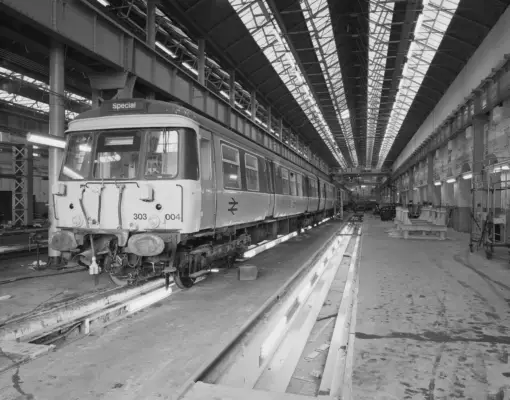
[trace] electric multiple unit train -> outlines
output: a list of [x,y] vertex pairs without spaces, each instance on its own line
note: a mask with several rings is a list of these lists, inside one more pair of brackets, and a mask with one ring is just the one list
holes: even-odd
[[218,123],[177,104],[145,99],[105,101],[100,107],[84,113],[71,122],[66,135],[67,143],[58,181],[51,189],[54,202],[54,214],[59,231],[50,238],[50,248],[60,251],[66,260],[77,258],[79,263],[89,266],[91,275],[106,271],[115,283],[122,285],[158,276],[172,277],[180,288],[190,288],[197,278],[219,263],[231,264],[249,245],[307,225],[313,225],[333,212],[338,191],[325,173],[314,174]]

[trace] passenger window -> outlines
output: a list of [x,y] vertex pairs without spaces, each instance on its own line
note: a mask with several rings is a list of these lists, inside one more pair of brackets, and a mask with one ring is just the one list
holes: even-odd
[[246,178],[247,190],[252,191],[259,191],[259,183],[258,164],[258,160],[256,157],[249,154],[245,154],[245,172]]
[[239,152],[237,149],[231,147],[226,145],[222,145],[223,176],[224,182],[224,188],[229,189],[241,189],[240,169]]
[[290,193],[292,196],[296,196],[297,192],[296,187],[296,175],[294,172],[290,172]]
[[288,170],[282,167],[281,166],[282,180],[282,194],[287,195],[289,194],[289,179]]
[[297,192],[297,196],[302,197],[303,197],[303,190],[302,179],[302,175],[300,174],[296,174],[296,180]]
[[212,174],[211,145],[211,141],[204,139],[200,139],[200,154],[201,162],[202,180],[212,180]]

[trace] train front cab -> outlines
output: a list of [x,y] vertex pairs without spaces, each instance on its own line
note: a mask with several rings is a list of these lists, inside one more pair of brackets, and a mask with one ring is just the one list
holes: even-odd
[[[60,251],[72,250],[68,248],[76,243],[74,235],[83,236],[89,233],[114,234],[123,242],[137,232],[154,232],[156,237],[158,231],[183,233],[196,232],[200,227],[201,198],[198,144],[198,124],[191,119],[180,115],[164,114],[128,115],[78,119],[72,122],[67,133],[67,144],[59,180],[52,190],[58,227],[64,230],[56,235],[68,237],[52,240],[52,247]],[[163,241],[154,239],[161,248]]]

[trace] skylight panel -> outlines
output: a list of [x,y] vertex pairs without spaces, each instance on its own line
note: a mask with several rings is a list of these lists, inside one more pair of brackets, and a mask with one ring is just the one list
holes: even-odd
[[[30,84],[36,86],[44,91],[49,92],[49,85],[43,82],[29,77],[19,73],[17,73],[6,68],[0,67],[0,75],[9,78],[13,78],[17,80],[25,82]],[[92,105],[92,101],[84,97],[68,91],[65,91],[65,97],[79,103],[90,106]]]
[[[19,105],[24,107],[29,108],[39,113],[44,114],[48,114],[50,111],[50,107],[48,104],[31,99],[17,94],[13,94],[0,89],[0,101],[2,101],[16,105]],[[65,110],[65,115],[67,120],[74,119],[78,114],[69,110]]]
[[369,42],[368,76],[367,95],[367,127],[366,166],[371,168],[374,149],[375,138],[376,134],[385,72],[387,59],[388,47],[391,30],[391,26],[393,19],[394,3],[381,3],[376,0],[371,0],[369,7],[369,19],[370,23]]
[[[405,66],[397,95],[383,139],[380,150],[377,168],[381,168],[390,150],[406,116],[427,72],[454,14],[457,9],[460,0],[424,0],[424,8],[418,19],[414,33],[415,41],[411,44],[407,56],[408,61]],[[417,88],[415,92],[401,89],[404,87],[412,85]]]
[[350,156],[354,166],[358,166],[358,161],[350,118],[341,115],[350,115],[348,110],[339,59],[337,53],[336,44],[333,33],[331,19],[327,0],[302,0],[300,4],[310,34],[317,58],[321,67],[326,84],[332,100],[341,129],[347,144]]
[[265,0],[253,1],[248,4],[245,0],[229,0],[230,4],[236,11],[250,33],[282,80],[328,147],[339,164],[345,169],[346,162],[322,114],[319,110],[315,100],[310,94],[311,93],[301,72],[297,67],[297,64],[284,37]]

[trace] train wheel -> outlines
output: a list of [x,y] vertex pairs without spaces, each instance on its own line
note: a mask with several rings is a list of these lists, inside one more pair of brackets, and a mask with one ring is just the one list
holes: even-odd
[[185,276],[181,275],[178,271],[173,273],[173,277],[174,281],[179,288],[183,289],[187,289],[191,288],[194,284],[195,283],[195,279],[188,276]]
[[103,270],[107,272],[112,283],[113,283],[117,286],[122,287],[127,286],[130,282],[126,279],[124,279],[115,275],[115,274],[111,272],[112,262],[113,261],[111,256],[107,255],[104,259],[103,264]]

